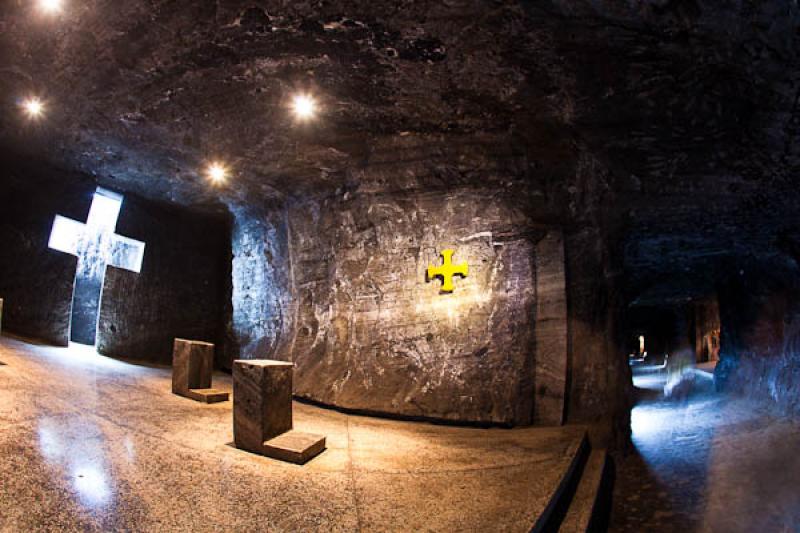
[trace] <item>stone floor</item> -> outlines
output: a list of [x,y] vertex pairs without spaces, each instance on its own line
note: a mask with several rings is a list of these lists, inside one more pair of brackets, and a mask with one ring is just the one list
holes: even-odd
[[[0,339],[0,359],[8,364],[0,368],[0,531],[449,531],[528,531],[553,492],[584,432],[578,427],[510,430],[458,428],[351,416],[295,403],[295,419],[297,428],[327,435],[328,450],[304,466],[285,464],[232,448],[231,403],[205,405],[170,394],[170,369],[139,366],[103,357],[84,347],[52,348],[6,337]],[[230,376],[216,375],[214,387],[231,390]]]
[[711,380],[699,375],[689,397],[681,401],[666,400],[661,393],[665,380],[665,371],[647,367],[634,368],[634,382],[641,398],[632,413],[632,434],[634,453],[617,463],[617,474],[610,531],[641,532],[645,531],[686,533],[694,531],[723,532],[800,532],[800,452],[800,424],[772,416],[764,406],[716,394]]

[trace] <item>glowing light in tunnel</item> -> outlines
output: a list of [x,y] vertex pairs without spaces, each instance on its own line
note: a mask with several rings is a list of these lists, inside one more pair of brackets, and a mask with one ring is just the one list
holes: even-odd
[[675,414],[669,410],[659,410],[659,409],[637,406],[632,409],[631,414],[631,430],[633,439],[640,439],[647,438],[664,431],[670,427],[670,415]]
[[224,182],[227,178],[228,172],[225,166],[221,163],[217,162],[212,162],[208,167],[206,171],[209,180],[214,183],[217,184]]
[[29,97],[22,102],[21,106],[24,112],[29,118],[33,119],[37,119],[42,117],[44,113],[45,107],[43,102],[39,98],[35,97]]
[[314,100],[311,96],[303,94],[294,95],[292,106],[293,111],[296,117],[301,120],[307,120],[313,117],[316,113],[316,104]]

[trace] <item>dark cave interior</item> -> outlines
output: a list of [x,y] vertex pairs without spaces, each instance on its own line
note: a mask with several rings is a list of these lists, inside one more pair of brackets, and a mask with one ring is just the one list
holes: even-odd
[[[214,366],[228,373],[238,358],[293,361],[295,397],[348,412],[486,427],[587,424],[595,441],[616,450],[630,449],[631,410],[638,397],[631,378],[631,358],[658,364],[682,360],[711,367],[715,391],[760,401],[789,419],[800,415],[800,74],[800,8],[790,1],[723,3],[700,0],[676,0],[623,3],[601,0],[404,2],[312,1],[73,1],[56,17],[43,15],[32,2],[13,0],[0,5],[0,292],[3,330],[63,347],[73,340],[96,346],[99,354],[151,364],[170,365],[174,337],[215,343]],[[125,197],[113,233],[145,244],[140,272],[118,267],[110,256],[88,286],[77,257],[48,248],[56,214],[85,224],[98,186]],[[449,295],[440,293],[424,274],[448,247],[470,267]],[[298,115],[298,95],[309,97],[314,117]],[[42,101],[41,116],[33,117],[26,97]]]

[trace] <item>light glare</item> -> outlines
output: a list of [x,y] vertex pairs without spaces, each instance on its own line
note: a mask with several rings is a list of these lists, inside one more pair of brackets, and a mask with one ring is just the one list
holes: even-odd
[[111,491],[105,474],[102,469],[102,465],[98,465],[88,460],[87,463],[75,467],[72,473],[72,485],[84,502],[94,506],[99,506],[107,503],[111,496]]
[[42,116],[44,112],[44,106],[43,102],[39,99],[35,97],[31,97],[27,99],[21,104],[24,110],[28,117],[34,119],[38,118]]
[[227,174],[227,169],[220,163],[216,162],[208,166],[207,173],[210,180],[215,183],[220,183],[226,180]]
[[47,13],[56,13],[61,11],[62,7],[62,0],[39,0],[38,5],[41,10]]
[[310,119],[316,112],[316,105],[313,99],[307,95],[301,94],[295,96],[293,100],[293,110],[298,119],[305,120]]

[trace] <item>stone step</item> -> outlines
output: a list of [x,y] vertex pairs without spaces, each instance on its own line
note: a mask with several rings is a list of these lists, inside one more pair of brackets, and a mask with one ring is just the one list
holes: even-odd
[[211,388],[207,389],[189,389],[188,393],[191,398],[195,400],[207,403],[215,403],[227,401],[230,393]]
[[580,444],[576,449],[569,466],[564,472],[558,485],[549,496],[549,502],[546,508],[539,516],[530,532],[535,533],[541,533],[558,531],[580,479],[581,473],[590,453],[589,437],[584,433]]
[[611,490],[606,485],[609,477],[607,452],[603,449],[592,450],[584,466],[578,485],[559,529],[563,533],[573,533],[605,530],[600,523],[603,512],[602,505],[604,491]]
[[263,454],[266,456],[288,462],[299,464],[304,464],[317,455],[324,451],[326,446],[326,438],[321,435],[311,434],[295,430],[291,430],[263,443]]

